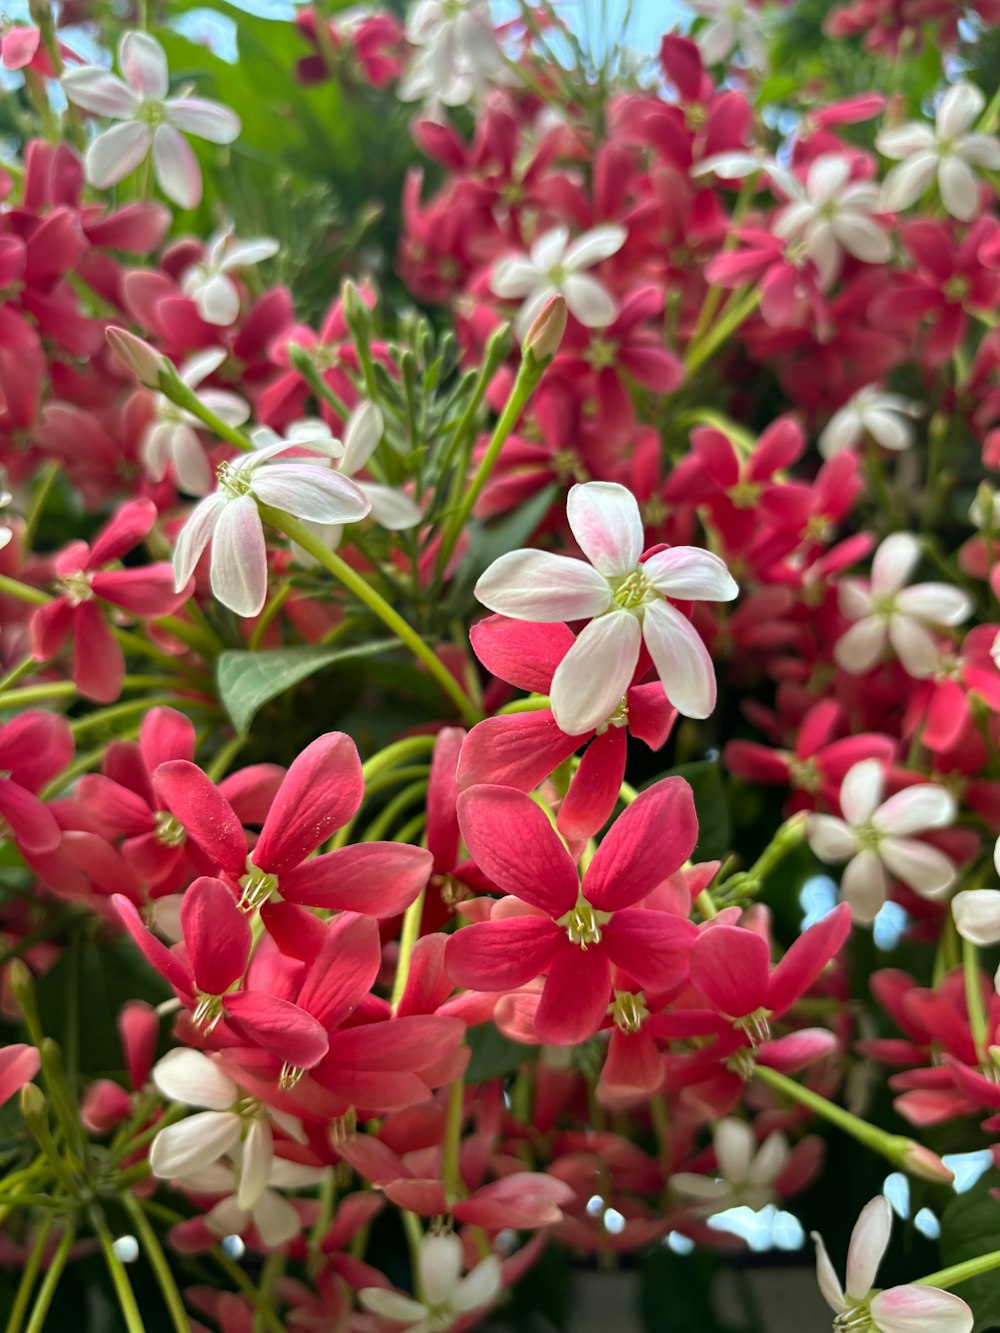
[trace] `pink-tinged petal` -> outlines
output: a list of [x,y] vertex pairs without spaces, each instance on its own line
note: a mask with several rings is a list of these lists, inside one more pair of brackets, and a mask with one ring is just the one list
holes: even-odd
[[533,622],[572,621],[599,616],[611,606],[612,596],[607,580],[587,562],[542,551],[516,550],[505,554],[494,561],[477,582],[474,593],[477,599],[491,610],[514,618]]
[[965,939],[981,947],[988,947],[1000,941],[1000,890],[964,890],[955,895],[951,904],[952,911],[958,933]]
[[440,1179],[421,1179],[408,1178],[391,1181],[381,1188],[387,1199],[398,1207],[425,1217],[439,1216],[449,1211],[448,1202],[443,1183]]
[[[388,842],[372,842],[352,845],[308,860],[281,875],[279,884],[280,892],[288,901],[311,907],[360,913],[371,917],[390,918],[406,910],[426,884],[433,868],[433,860],[429,851],[411,845]],[[257,849],[252,854],[256,865]]]
[[180,911],[181,926],[196,986],[205,995],[222,995],[242,977],[249,961],[252,939],[249,921],[237,904],[231,892],[221,880],[209,877],[199,877],[183,893]]
[[372,507],[371,502],[358,485],[331,469],[305,463],[279,463],[260,469],[254,478],[253,491],[262,503],[284,511],[302,520],[324,523],[358,522],[369,514]]
[[877,1327],[883,1333],[972,1333],[975,1320],[972,1310],[959,1296],[953,1293],[926,1286],[906,1285],[880,1292],[873,1300],[870,1308]]
[[470,641],[478,659],[491,674],[521,689],[542,694],[548,694],[554,672],[575,641],[575,637],[566,625],[559,623],[529,624],[502,616],[492,615],[473,626],[470,632]]
[[475,726],[465,738],[458,767],[458,785],[461,790],[483,783],[515,787],[524,791],[532,791],[580,746],[581,737],[568,735],[559,728],[549,709],[529,713],[508,715],[487,719]]
[[106,831],[115,836],[123,834],[132,837],[148,833],[153,827],[151,814],[147,802],[143,797],[102,775],[90,774],[81,779],[77,788],[77,798],[82,808],[100,824],[102,831]]
[[575,906],[579,890],[579,880],[575,864],[542,810],[526,794],[511,788],[484,785],[471,788],[458,798],[459,821],[465,843],[481,871],[502,890],[558,918]]
[[885,873],[877,853],[866,848],[855,855],[845,868],[841,880],[841,893],[843,898],[851,907],[854,920],[861,924],[870,924],[886,900],[887,888]]
[[19,714],[0,727],[0,770],[6,770],[16,783],[35,793],[68,765],[74,754],[73,736],[68,721],[61,715],[39,711],[28,711]]
[[29,625],[32,653],[36,661],[43,661],[56,655],[61,649],[73,627],[75,609],[71,605],[67,598],[58,598],[33,612]]
[[254,864],[270,873],[279,874],[296,866],[356,813],[362,800],[364,788],[360,759],[354,742],[345,733],[331,732],[318,738],[297,756],[282,782],[253,852]]
[[639,909],[616,912],[602,932],[604,946],[611,961],[647,991],[665,990],[685,981],[688,975],[690,954],[697,935],[697,928],[686,919],[664,912]]
[[535,1018],[536,1033],[544,1044],[572,1046],[587,1040],[598,1031],[606,1015],[611,998],[611,972],[607,955],[600,947],[584,949],[571,943],[563,935],[551,959]]
[[145,101],[162,101],[166,96],[168,89],[168,68],[163,48],[157,40],[146,32],[129,30],[122,38],[118,50],[118,64],[129,86]]
[[88,182],[97,189],[108,189],[123,180],[134,171],[145,158],[150,148],[151,137],[149,127],[143,123],[129,120],[101,132],[91,143],[87,151],[85,162]]
[[691,980],[719,1012],[731,1018],[740,1018],[766,1005],[769,982],[770,958],[767,944],[758,934],[744,928],[724,925],[712,925],[702,932],[692,948],[690,963]]
[[366,1287],[358,1293],[358,1299],[363,1307],[380,1318],[401,1325],[416,1327],[422,1322],[427,1311],[425,1306],[413,1298],[396,1291],[385,1290],[377,1287]]
[[873,825],[880,833],[894,835],[907,835],[947,826],[954,822],[957,814],[955,798],[942,787],[927,782],[906,788],[887,799],[875,812],[872,818]]
[[829,1307],[839,1314],[846,1308],[843,1291],[822,1239],[817,1233],[813,1232],[811,1236],[815,1244],[816,1253],[817,1280],[821,1292]]
[[624,779],[628,745],[625,730],[619,727],[609,727],[605,733],[594,738],[585,751],[558,811],[557,829],[569,842],[581,842],[596,834],[611,817]]
[[637,500],[624,486],[611,482],[589,482],[571,486],[567,500],[567,519],[574,536],[584,554],[598,572],[606,578],[623,577],[636,569],[643,547],[643,527]]
[[662,1056],[648,1029],[641,1029],[638,1033],[628,1034],[616,1027],[612,1033],[598,1088],[598,1099],[607,1104],[618,1098],[653,1094],[663,1081],[664,1063]]
[[681,777],[660,780],[638,796],[615,822],[600,844],[584,876],[582,893],[594,907],[603,911],[613,911],[628,907],[641,900],[683,864],[691,854],[697,842],[698,826],[691,788]]
[[[212,537],[210,576],[212,591],[219,601],[240,616],[249,617],[257,615],[263,607],[267,593],[267,556],[262,525],[256,502],[251,495],[243,495],[236,499],[227,499],[217,512]],[[175,577],[177,572],[175,551]]]
[[129,120],[135,113],[140,102],[132,89],[120,78],[98,66],[85,65],[68,70],[61,79],[62,87],[68,99],[76,105],[95,114],[121,120]]
[[794,1073],[834,1054],[840,1049],[836,1035],[827,1029],[812,1028],[799,1030],[773,1041],[764,1043],[757,1049],[756,1056],[758,1063],[786,1074]]
[[37,1048],[21,1043],[14,1043],[0,1049],[0,1106],[34,1078],[40,1067],[40,1056]]
[[311,965],[297,999],[299,1006],[311,1014],[329,1031],[343,1023],[368,994],[381,967],[381,950],[378,927],[374,919],[346,913],[329,923],[322,948],[310,961]]
[[806,931],[792,944],[771,974],[766,1005],[777,1017],[785,1013],[798,998],[809,990],[830,961],[838,952],[850,934],[851,926],[851,909],[846,903],[842,903]]
[[642,569],[656,590],[665,596],[683,600],[729,601],[738,596],[739,588],[722,560],[710,552],[697,548],[680,546],[657,553],[644,562]]
[[633,677],[639,657],[642,633],[638,619],[626,609],[616,609],[591,621],[582,631],[558,667],[552,681],[550,696],[552,711],[558,726],[569,735],[581,735],[592,730],[610,717],[622,702]]
[[258,992],[241,991],[224,996],[224,1007],[227,1024],[234,1032],[263,1049],[271,1052],[293,1067],[307,1069],[317,1064],[326,1054],[328,1047],[327,1033],[316,1019],[295,1004]]
[[176,817],[192,839],[216,867],[237,879],[244,873],[246,858],[246,839],[242,825],[230,805],[203,771],[189,761],[177,760],[160,765],[153,777],[154,789],[166,808]]
[[432,855],[435,871],[446,874],[456,865],[459,853],[460,836],[457,819],[458,780],[457,773],[460,756],[467,732],[461,727],[445,727],[436,735],[428,781],[427,802],[427,846]]
[[571,1203],[575,1197],[572,1188],[564,1182],[542,1173],[518,1171],[480,1187],[470,1199],[455,1205],[454,1216],[465,1224],[489,1227],[512,1227],[518,1229],[529,1229],[558,1222],[563,1217],[559,1205]]
[[857,839],[852,828],[834,815],[810,815],[806,828],[806,839],[815,854],[829,865],[838,865],[844,861],[849,861],[858,849]]
[[879,1194],[864,1207],[852,1232],[847,1259],[845,1291],[847,1297],[857,1301],[865,1299],[874,1286],[878,1267],[888,1246],[892,1224],[892,1211],[887,1199]]
[[204,550],[211,539],[224,510],[229,502],[223,494],[212,494],[199,502],[191,512],[176,540],[173,558],[174,580],[175,590],[180,591],[187,585]]
[[414,1015],[385,1022],[364,1024],[335,1032],[330,1039],[330,1061],[344,1070],[387,1072],[421,1071],[430,1069],[454,1051],[465,1033],[465,1024],[459,1020],[436,1015]]
[[218,1160],[239,1142],[242,1130],[242,1121],[238,1114],[227,1111],[204,1111],[160,1131],[154,1139],[149,1158],[150,1166],[154,1175],[161,1179],[182,1177],[197,1173]]
[[122,923],[147,961],[158,972],[178,991],[185,996],[191,993],[192,979],[189,969],[159,940],[148,930],[133,903],[122,895],[117,894],[112,897],[112,902]]
[[455,985],[467,990],[504,991],[525,985],[546,970],[565,937],[560,929],[551,922],[535,916],[523,916],[476,923],[463,927],[448,938],[445,954],[445,970]]
[[163,763],[174,759],[194,760],[196,732],[193,723],[183,714],[169,707],[158,707],[151,710],[144,719],[139,734],[140,753],[147,773],[152,774]]
[[853,766],[844,777],[840,793],[840,803],[845,819],[853,826],[857,827],[868,822],[881,801],[884,784],[885,767],[876,759],[867,759]]
[[669,737],[677,718],[677,712],[670,705],[659,682],[652,682],[642,685],[634,686],[627,692],[628,728],[631,735],[642,741],[653,750],[657,750],[663,746]]
[[237,138],[241,130],[241,123],[238,116],[228,108],[211,100],[193,97],[170,99],[167,106],[170,123],[181,131],[218,144],[229,144]]
[[967,698],[962,686],[955,680],[946,678],[934,682],[931,695],[923,721],[920,740],[927,748],[939,752],[949,750],[958,744],[969,716]]
[[125,672],[125,663],[122,649],[106,622],[101,608],[95,601],[86,601],[76,608],[74,618],[74,654],[73,679],[82,695],[97,702],[113,703],[120,695]]
[[709,653],[694,627],[678,610],[663,600],[646,605],[642,628],[642,635],[670,703],[684,716],[701,719],[709,716],[715,707],[716,685],[714,670]]
[[200,167],[193,151],[182,135],[170,123],[160,123],[153,132],[153,161],[157,182],[164,194],[181,208],[190,209],[197,207],[202,197],[202,181]]

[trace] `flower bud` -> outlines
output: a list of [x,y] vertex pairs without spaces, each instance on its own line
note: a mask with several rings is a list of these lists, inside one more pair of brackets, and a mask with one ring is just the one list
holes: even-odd
[[937,1154],[927,1147],[913,1140],[903,1139],[898,1161],[903,1169],[920,1178],[939,1183],[951,1184],[954,1180],[954,1174]]
[[557,294],[550,298],[532,323],[523,341],[522,348],[524,356],[547,365],[554,357],[558,351],[566,331],[567,321],[567,306],[564,297]]
[[32,1120],[37,1121],[45,1115],[46,1100],[42,1091],[33,1083],[29,1082],[20,1089],[19,1102],[21,1114],[26,1122]]
[[113,326],[106,330],[107,340],[112,350],[121,362],[134,374],[141,384],[149,388],[158,388],[160,373],[169,368],[169,362],[147,342],[126,330]]

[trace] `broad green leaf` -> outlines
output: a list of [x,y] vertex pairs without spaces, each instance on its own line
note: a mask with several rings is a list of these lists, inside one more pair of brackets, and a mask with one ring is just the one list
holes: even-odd
[[491,1023],[477,1025],[468,1030],[467,1043],[473,1052],[465,1076],[466,1083],[475,1084],[511,1073],[518,1068],[530,1054],[530,1048],[507,1038]]
[[[948,1267],[991,1252],[1000,1251],[1000,1206],[989,1192],[1000,1187],[1000,1171],[992,1168],[968,1191],[953,1198],[945,1208],[941,1217],[941,1263]],[[972,1308],[976,1318],[975,1333],[1000,1329],[1000,1270],[995,1270],[960,1284],[955,1290]]]
[[217,663],[217,681],[220,698],[240,736],[246,736],[254,717],[264,704],[324,668],[374,655],[395,646],[396,640],[382,640],[345,648],[338,646],[305,646],[264,652],[232,651],[223,653]]
[[469,590],[486,568],[496,559],[507,552],[525,546],[540,524],[556,499],[559,488],[552,486],[545,488],[508,515],[488,523],[472,525],[470,545],[457,573],[456,584],[460,591]]

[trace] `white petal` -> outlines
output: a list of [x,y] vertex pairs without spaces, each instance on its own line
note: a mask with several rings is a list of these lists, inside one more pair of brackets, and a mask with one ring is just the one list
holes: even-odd
[[193,295],[200,318],[207,323],[221,327],[227,327],[235,322],[238,317],[240,309],[240,294],[234,283],[224,273],[216,273],[198,285]]
[[919,122],[910,122],[896,128],[882,130],[876,135],[875,145],[879,152],[890,159],[899,160],[921,152],[927,153],[935,148],[936,140],[933,130],[927,125]]
[[978,87],[962,80],[949,88],[942,98],[936,113],[936,129],[940,139],[951,140],[971,127],[981,113],[985,105],[985,97]]
[[585,233],[571,243],[566,250],[562,260],[565,270],[574,271],[589,268],[615,254],[622,248],[627,236],[627,229],[617,224],[606,224],[595,228]]
[[124,179],[143,161],[150,147],[151,137],[149,127],[140,122],[126,121],[102,132],[91,143],[87,151],[85,162],[86,175],[90,184],[99,189],[109,188]]
[[916,621],[895,613],[890,619],[888,629],[890,642],[905,670],[914,678],[922,679],[932,675],[939,663],[939,655],[936,639]]
[[291,1202],[272,1190],[266,1190],[252,1211],[254,1224],[264,1244],[270,1247],[279,1247],[290,1241],[301,1231],[302,1223],[301,1217]]
[[854,446],[861,439],[862,429],[856,410],[849,405],[835,412],[819,436],[819,449],[822,456],[828,459]]
[[172,429],[172,457],[175,481],[179,489],[188,495],[203,496],[212,490],[213,473],[200,441],[195,431],[184,424]]
[[749,1182],[761,1186],[771,1185],[782,1171],[790,1155],[790,1148],[784,1134],[776,1130],[766,1138],[757,1153],[751,1165],[748,1175]]
[[841,580],[838,589],[838,606],[847,619],[856,620],[872,615],[875,605],[869,585],[858,579],[848,578]]
[[518,550],[500,556],[478,580],[475,589],[476,598],[491,610],[514,618],[533,622],[574,621],[601,615],[611,605],[612,595],[607,581],[587,562],[542,551]]
[[398,1292],[380,1288],[364,1288],[358,1292],[359,1299],[364,1308],[381,1317],[401,1324],[405,1323],[409,1325],[421,1320],[427,1312],[426,1307],[415,1300]]
[[375,404],[365,401],[353,411],[346,425],[343,456],[340,465],[340,471],[347,476],[352,476],[364,467],[382,438],[384,427],[382,414]]
[[222,1200],[205,1215],[204,1221],[209,1230],[218,1236],[239,1235],[246,1229],[250,1221],[249,1212],[239,1208],[236,1198],[232,1196]]
[[543,275],[562,261],[569,241],[569,231],[564,225],[550,229],[538,237],[531,249],[530,256],[531,262]]
[[834,659],[843,670],[859,675],[869,671],[879,659],[886,643],[887,631],[885,623],[880,617],[868,616],[853,624],[834,646]]
[[671,1189],[676,1193],[695,1201],[714,1205],[713,1212],[725,1207],[732,1196],[732,1187],[726,1180],[718,1179],[689,1172],[680,1172],[671,1176],[669,1181]]
[[972,601],[964,591],[946,583],[922,583],[901,590],[896,599],[896,605],[903,614],[937,625],[956,626],[966,620],[972,612]]
[[266,550],[261,520],[254,497],[248,494],[226,501],[220,510],[213,535],[210,568],[211,591],[220,602],[240,616],[249,617],[257,615],[264,605],[267,593],[267,567]]
[[868,263],[885,263],[891,257],[892,247],[888,234],[871,219],[854,213],[844,212],[835,217],[832,224],[834,234],[838,242],[854,257]]
[[453,1233],[438,1235],[427,1233],[422,1240],[419,1258],[420,1291],[429,1306],[450,1305],[453,1294],[458,1284],[463,1264],[463,1252],[461,1240]]
[[141,455],[147,475],[154,482],[162,481],[174,458],[174,436],[181,429],[188,429],[169,422],[155,422],[146,429],[141,446]]
[[250,406],[244,398],[229,391],[210,388],[203,391],[199,396],[202,403],[230,426],[242,425],[250,416]]
[[696,40],[704,67],[708,67],[721,63],[728,56],[734,45],[736,35],[734,25],[728,18],[723,17],[714,20],[698,32]]
[[371,509],[370,501],[354,482],[331,469],[303,462],[277,463],[262,469],[254,476],[253,492],[261,502],[301,519],[322,523],[358,522],[368,515]]
[[881,800],[884,783],[884,767],[878,759],[866,759],[852,766],[845,775],[840,790],[840,804],[845,818],[854,828],[867,823]]
[[930,899],[936,899],[948,891],[956,881],[957,871],[952,861],[935,847],[916,839],[891,837],[883,837],[879,844],[879,854],[889,872],[919,894]]
[[883,182],[881,204],[883,210],[891,212],[902,211],[918,201],[933,183],[937,172],[939,159],[935,152],[928,151],[915,154],[890,171]]
[[411,497],[401,490],[375,483],[363,482],[356,483],[371,505],[371,518],[382,527],[390,531],[400,531],[408,529],[420,522],[422,515],[420,508]]
[[153,136],[153,158],[157,182],[165,195],[180,207],[188,209],[195,208],[201,200],[202,186],[201,173],[196,157],[184,138],[171,124],[163,123],[156,127]]
[[255,265],[276,255],[280,249],[280,243],[273,238],[261,237],[237,242],[227,249],[221,261],[220,268],[224,271],[230,271],[237,268]]
[[946,827],[953,823],[957,813],[956,803],[952,795],[941,787],[931,783],[921,783],[906,788],[892,796],[881,805],[872,818],[873,825],[879,832],[894,835],[908,835],[931,829]]
[[846,1308],[843,1291],[821,1237],[818,1233],[812,1232],[811,1236],[816,1248],[817,1279],[821,1292],[829,1307],[838,1314]]
[[249,1211],[257,1203],[269,1182],[273,1157],[273,1139],[269,1123],[258,1117],[251,1121],[243,1142],[240,1160],[240,1181],[237,1196],[238,1207]]
[[972,1333],[975,1321],[971,1308],[956,1294],[931,1287],[910,1284],[880,1292],[872,1301],[870,1309],[879,1333]]
[[864,427],[876,442],[884,448],[898,452],[908,449],[913,444],[913,432],[908,424],[897,412],[870,408],[864,413],[863,420]]
[[952,911],[958,933],[965,939],[981,947],[986,947],[1000,942],[1000,890],[965,890],[956,894],[951,904]]
[[154,1139],[149,1159],[152,1173],[162,1179],[170,1179],[199,1171],[214,1162],[238,1143],[242,1127],[240,1116],[228,1111],[204,1111],[161,1130]]
[[[228,354],[225,348],[210,348],[199,352],[186,359],[178,368],[178,376],[186,386],[193,389],[217,370],[227,359]],[[169,406],[169,400],[163,399],[165,406]]]
[[841,879],[841,896],[851,907],[853,920],[861,924],[871,924],[886,899],[887,891],[885,873],[878,855],[873,851],[866,849],[858,853],[846,866]]
[[842,820],[836,817],[824,814],[810,814],[807,821],[806,834],[810,848],[819,859],[829,864],[837,864],[849,860],[857,850],[855,835],[850,827]]
[[124,34],[118,47],[118,64],[129,86],[145,101],[162,101],[166,96],[168,89],[168,69],[165,54],[159,42],[146,32],[131,31]]
[[502,260],[498,262],[493,271],[490,281],[490,287],[494,294],[503,299],[519,299],[527,296],[544,280],[544,276],[535,264],[524,256]]
[[585,627],[555,671],[550,688],[550,700],[555,722],[568,735],[582,735],[608,719],[619,705],[631,682],[639,656],[641,630],[637,617],[619,608],[595,619]]
[[644,562],[641,568],[654,587],[664,595],[682,600],[731,601],[739,595],[739,589],[722,558],[700,548],[681,546],[657,553]]
[[562,291],[570,312],[580,323],[589,328],[602,328],[612,323],[617,312],[617,306],[607,289],[597,280],[586,274],[572,273],[563,281]]
[[730,1183],[741,1183],[747,1179],[757,1147],[757,1141],[752,1128],[746,1121],[733,1117],[724,1117],[716,1123],[713,1135],[714,1149],[721,1175]]
[[716,682],[711,658],[702,640],[688,619],[667,602],[656,601],[646,606],[643,621],[643,638],[670,703],[684,716],[701,719],[710,715],[716,703]]
[[631,492],[623,486],[612,482],[587,482],[573,485],[569,492],[566,509],[569,525],[583,553],[599,573],[606,577],[623,577],[636,569],[643,547],[643,526],[637,501]]
[[825,289],[833,283],[841,269],[842,255],[841,248],[835,237],[832,226],[829,220],[822,218],[810,224],[806,231],[804,239],[808,253],[817,270],[821,287]]
[[920,558],[921,548],[919,540],[912,534],[904,532],[896,532],[887,537],[880,545],[873,558],[871,584],[874,594],[881,596],[898,592],[908,581]]
[[839,154],[824,154],[815,160],[809,169],[807,177],[807,190],[809,198],[814,204],[825,204],[841,191],[846,184],[850,175],[851,163],[847,157]]
[[457,1285],[452,1301],[453,1308],[457,1311],[468,1312],[480,1309],[491,1303],[499,1294],[502,1288],[502,1280],[500,1260],[497,1256],[491,1255],[478,1263]]
[[873,1288],[878,1267],[888,1246],[892,1224],[892,1211],[887,1199],[879,1194],[864,1207],[853,1230],[848,1251],[845,1290],[847,1297],[857,1300],[863,1300]]
[[210,100],[192,97],[172,100],[165,103],[169,122],[179,130],[217,144],[230,144],[237,138],[241,130],[240,118],[227,107]]
[[97,66],[86,65],[69,70],[62,76],[61,83],[68,99],[76,105],[89,112],[119,120],[131,119],[138,109],[139,100],[125,82],[106,70]]
[[205,497],[193,510],[178,535],[173,555],[175,590],[180,591],[191,577],[202,553],[211,539],[227,501],[218,493]]
[[976,133],[961,136],[953,143],[952,152],[970,164],[992,170],[1000,169],[1000,140],[992,136],[980,133]]
[[979,186],[975,175],[967,162],[957,155],[951,154],[941,160],[938,167],[938,184],[942,200],[949,213],[958,220],[970,221],[978,214],[980,203]]
[[156,1063],[152,1071],[153,1082],[162,1094],[172,1101],[213,1110],[225,1110],[232,1106],[239,1094],[238,1086],[207,1055],[191,1048],[180,1047],[170,1051]]

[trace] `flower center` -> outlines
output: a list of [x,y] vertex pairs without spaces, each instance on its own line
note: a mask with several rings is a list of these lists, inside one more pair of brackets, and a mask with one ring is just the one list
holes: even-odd
[[196,1028],[206,1034],[210,1034],[221,1018],[223,1012],[222,997],[218,995],[210,995],[199,992],[199,1001],[192,1014],[192,1020]]
[[732,1053],[725,1062],[727,1068],[743,1080],[747,1081],[755,1075],[756,1063],[752,1051],[745,1047],[739,1049]]
[[761,484],[745,480],[741,480],[728,490],[728,497],[733,505],[739,509],[753,508],[758,502],[763,488]]
[[67,598],[71,605],[75,607],[91,599],[93,595],[90,584],[91,575],[85,571],[80,571],[57,581],[56,589],[59,594]]
[[611,914],[597,911],[581,895],[573,909],[560,918],[557,923],[564,928],[571,943],[586,951],[590,945],[600,944],[602,938],[601,927],[611,919]]
[[649,1012],[642,994],[623,992],[616,992],[612,1010],[612,1017],[616,1025],[623,1033],[631,1035],[637,1034]]
[[185,843],[187,836],[186,831],[177,819],[167,811],[157,811],[154,816],[154,834],[157,841],[162,845],[173,848],[179,847]]
[[304,1068],[292,1065],[287,1061],[283,1063],[280,1073],[278,1083],[279,1088],[283,1091],[289,1091],[295,1087],[305,1072]]
[[613,590],[614,598],[621,607],[628,610],[635,610],[653,599],[656,595],[655,590],[646,575],[639,569],[635,569],[623,578]]
[[869,1307],[866,1303],[851,1307],[836,1316],[833,1322],[834,1333],[865,1333],[869,1330],[874,1330],[875,1326],[872,1321]]
[[771,1037],[770,1019],[771,1011],[762,1007],[750,1013],[734,1020],[734,1026],[748,1037],[751,1044],[755,1048],[763,1042],[769,1041]]
[[246,862],[246,872],[239,880],[241,895],[239,906],[246,912],[254,911],[263,906],[278,891],[278,877],[263,871],[254,864],[249,855]]
[[236,499],[251,493],[252,477],[248,470],[242,469],[229,462],[222,462],[217,471],[217,480],[220,487],[230,499]]
[[791,760],[789,764],[789,776],[792,785],[802,790],[815,794],[821,786],[821,777],[812,758],[804,760]]
[[343,1116],[333,1118],[329,1123],[328,1134],[332,1146],[336,1148],[345,1143],[355,1134],[357,1125],[357,1115],[355,1110],[352,1106]]
[[137,110],[136,119],[153,128],[165,122],[167,118],[166,108],[162,102],[153,100],[143,102]]
[[866,824],[853,829],[858,849],[878,853],[879,833],[871,824]]
[[627,727],[629,715],[627,696],[623,696],[613,713],[595,728],[596,735],[603,735],[611,727]]
[[616,344],[606,339],[594,338],[591,342],[586,355],[586,361],[596,370],[612,367],[615,363],[618,349]]

